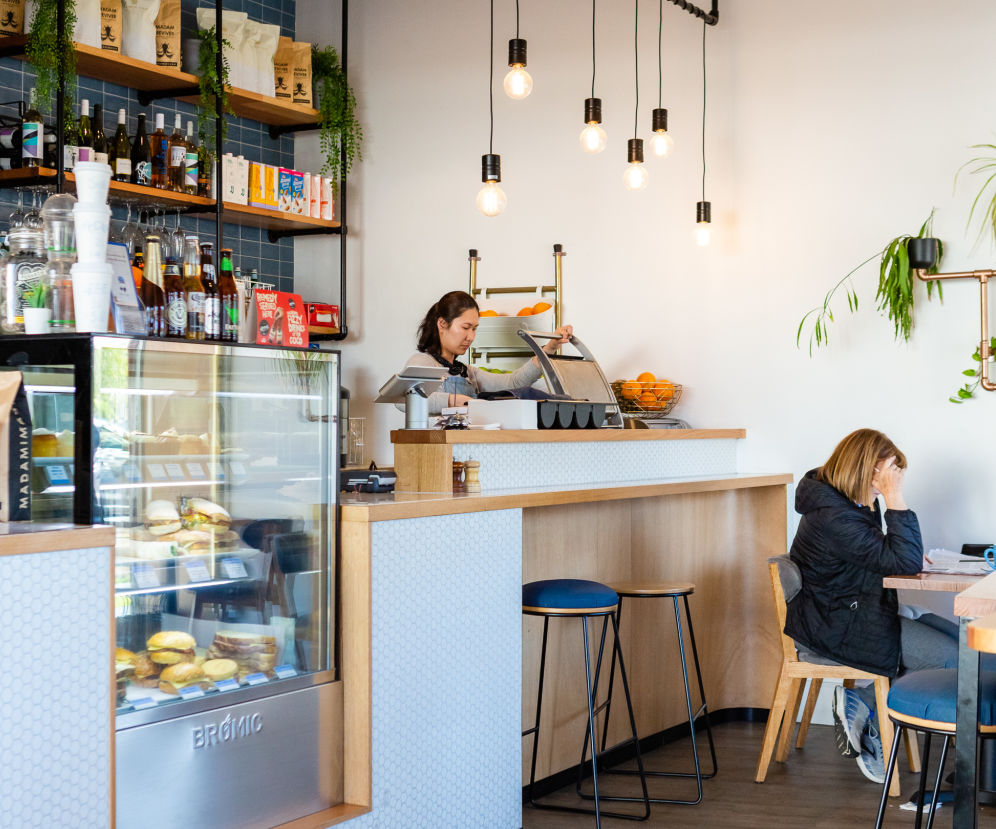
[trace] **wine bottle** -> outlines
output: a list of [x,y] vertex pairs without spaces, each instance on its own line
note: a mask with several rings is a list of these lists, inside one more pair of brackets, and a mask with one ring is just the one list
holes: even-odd
[[110,147],[110,161],[114,180],[126,182],[131,180],[132,165],[131,158],[131,150],[126,125],[126,110],[122,108],[118,112],[118,123],[113,142]]
[[80,115],[78,131],[78,161],[93,161],[93,133],[90,116],[90,105],[88,99],[82,99],[80,105]]
[[168,140],[167,173],[169,189],[182,193],[184,189],[184,180],[186,165],[186,145],[181,128],[181,116],[178,112],[175,116],[174,129]]
[[183,191],[188,194],[192,195],[196,195],[198,191],[198,148],[193,136],[193,122],[188,120],[185,144],[186,148],[184,177],[183,182]]
[[132,265],[132,275],[136,286],[136,290],[140,291],[145,264],[143,252],[141,247],[136,245],[135,251],[133,256]]
[[179,266],[174,258],[166,258],[163,281],[163,289],[165,296],[166,315],[164,324],[165,328],[165,337],[182,338],[186,337],[188,317],[183,280]]
[[136,135],[131,148],[131,183],[149,186],[151,182],[151,161],[150,144],[146,132],[146,116],[143,112],[138,117],[138,123]]
[[0,127],[0,169],[13,169],[20,168],[22,163],[21,126]]
[[63,162],[64,170],[68,172],[73,170],[78,159],[79,136],[78,135],[78,121],[70,114],[64,129],[63,152]]
[[210,198],[212,195],[212,158],[206,144],[202,144],[198,150],[197,195]]
[[186,340],[203,340],[205,336],[205,294],[204,285],[201,279],[201,253],[197,236],[186,235],[183,268],[183,287],[187,313]]
[[201,246],[201,276],[205,294],[204,315],[204,339],[218,341],[222,339],[221,300],[218,282],[213,259],[213,244],[206,243]]
[[29,106],[22,119],[21,126],[21,153],[22,167],[40,167],[43,159],[44,143],[44,129],[42,117],[37,107],[37,89],[31,88],[29,96]]
[[93,126],[93,161],[105,164],[109,163],[108,143],[103,128],[103,118],[102,107],[99,103],[94,105]]
[[236,342],[238,338],[239,310],[237,285],[234,278],[232,258],[232,250],[228,248],[221,250],[221,258],[218,285],[221,304],[222,329],[221,340],[229,342]]
[[150,138],[150,150],[152,170],[151,180],[152,186],[161,189],[169,189],[168,166],[168,139],[164,131],[164,113],[156,113],[155,118],[155,129]]
[[146,261],[142,276],[140,296],[145,310],[146,334],[150,337],[165,337],[166,317],[165,298],[162,281],[161,249],[159,236],[154,235],[146,236]]

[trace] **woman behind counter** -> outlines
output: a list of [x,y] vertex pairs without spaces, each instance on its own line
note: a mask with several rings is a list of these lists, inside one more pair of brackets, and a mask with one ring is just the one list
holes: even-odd
[[[451,291],[439,299],[427,312],[418,329],[417,351],[407,362],[408,366],[448,367],[450,375],[444,382],[441,391],[429,395],[428,404],[430,414],[439,414],[444,407],[465,405],[467,401],[489,393],[527,389],[542,376],[537,358],[533,357],[514,372],[506,374],[494,374],[460,362],[457,358],[466,353],[475,338],[479,322],[479,308],[473,297],[464,291]],[[569,342],[573,332],[572,326],[566,325],[556,329],[557,338],[551,340],[542,347],[545,352],[552,353],[563,344]]]

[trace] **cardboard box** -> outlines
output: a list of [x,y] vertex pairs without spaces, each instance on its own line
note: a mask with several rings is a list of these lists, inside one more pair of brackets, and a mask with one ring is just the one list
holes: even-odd
[[285,168],[279,168],[277,178],[277,208],[282,211],[287,212],[291,212],[293,184],[295,171]]
[[321,209],[320,216],[323,220],[330,221],[334,219],[334,202],[332,182],[332,178],[323,176],[321,182]]
[[263,184],[264,206],[271,209],[277,209],[278,203],[278,167],[268,164],[263,166],[264,180]]
[[237,169],[236,161],[232,153],[225,153],[222,157],[222,178],[223,200],[228,202],[237,203],[237,185],[236,181]]
[[264,194],[264,188],[265,178],[264,169],[265,165],[257,162],[250,162],[249,167],[249,206],[264,208],[267,206]]
[[309,215],[313,218],[321,218],[321,197],[323,177],[316,173],[311,176],[311,185],[309,201],[310,210]]
[[307,303],[306,308],[309,331],[313,333],[336,333],[339,329],[339,306],[325,303]]
[[276,291],[258,290],[254,292],[257,312],[256,344],[305,348],[309,345],[307,314],[300,295]]

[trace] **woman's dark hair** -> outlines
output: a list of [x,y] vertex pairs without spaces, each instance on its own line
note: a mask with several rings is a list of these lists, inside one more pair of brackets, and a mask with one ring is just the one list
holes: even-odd
[[438,330],[437,322],[440,317],[449,325],[458,317],[469,309],[479,310],[477,303],[471,295],[463,291],[451,291],[439,299],[428,311],[418,329],[417,348],[419,352],[432,353],[438,354],[442,350]]

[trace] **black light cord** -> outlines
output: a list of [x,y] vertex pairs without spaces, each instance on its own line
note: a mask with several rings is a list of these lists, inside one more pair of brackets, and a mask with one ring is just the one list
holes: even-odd
[[516,39],[519,39],[519,0],[517,0],[515,5],[516,9]]
[[595,98],[595,81],[596,61],[595,57],[596,53],[595,46],[595,12],[596,0],[592,0],[592,74],[591,97]]
[[663,8],[663,0],[659,0],[659,23],[658,46],[658,61],[659,83],[659,91],[658,108],[661,108],[662,104],[662,65],[661,56]]
[[637,138],[638,128],[639,95],[638,76],[638,0],[634,0],[634,57],[635,95],[636,99],[634,115],[634,138]]
[[490,124],[489,147],[489,154],[493,154],[493,128],[494,124],[493,111],[493,86],[494,64],[493,52],[494,50],[494,0],[491,0],[490,7],[490,14],[491,18],[490,25],[490,37],[489,88],[489,102]]
[[705,185],[706,171],[705,148],[706,105],[706,29],[707,25],[704,20],[703,25],[702,48],[702,66],[703,88],[702,123],[702,201],[705,201]]

